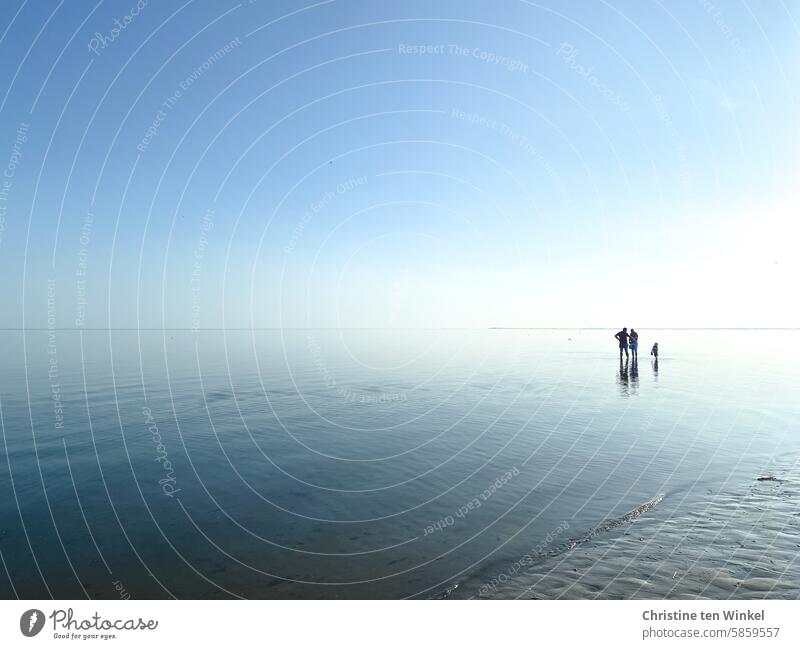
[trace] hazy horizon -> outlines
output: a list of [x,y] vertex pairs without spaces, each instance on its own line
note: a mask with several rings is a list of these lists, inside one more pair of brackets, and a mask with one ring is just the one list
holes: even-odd
[[[557,327],[537,326],[533,327],[519,326],[489,326],[487,327],[248,327],[205,327],[197,329],[189,327],[60,327],[53,328],[39,327],[16,328],[12,327],[0,327],[0,331],[145,331],[175,331],[192,332],[217,331],[268,331],[295,330],[299,331],[310,330],[348,331],[354,330],[403,331],[413,330],[426,331],[466,330],[474,331],[485,330],[539,330],[548,331],[552,330],[575,331],[610,331],[619,329],[619,326],[568,327],[568,326]],[[642,330],[685,331],[691,330],[714,331],[796,331],[799,327],[671,327],[647,326],[638,328]]]

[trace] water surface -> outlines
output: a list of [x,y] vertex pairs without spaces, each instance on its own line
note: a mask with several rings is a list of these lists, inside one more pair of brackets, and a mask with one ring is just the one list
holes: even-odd
[[[388,331],[384,330],[268,331],[34,331],[0,333],[2,429],[0,481],[0,596],[32,598],[168,598],[632,597],[800,597],[799,417],[796,331],[641,331],[640,362],[619,365],[613,331],[509,330]],[[662,347],[658,366],[647,355],[654,340]]]

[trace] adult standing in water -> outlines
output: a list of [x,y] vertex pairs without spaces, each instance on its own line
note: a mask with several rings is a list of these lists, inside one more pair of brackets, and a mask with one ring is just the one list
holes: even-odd
[[623,350],[627,361],[629,356],[628,349],[628,345],[629,335],[625,326],[623,329],[615,334],[615,338],[618,340],[619,344],[620,360],[620,365],[622,362]]
[[632,359],[633,363],[638,363],[638,334],[632,327],[629,336],[630,340],[629,345],[631,352]]

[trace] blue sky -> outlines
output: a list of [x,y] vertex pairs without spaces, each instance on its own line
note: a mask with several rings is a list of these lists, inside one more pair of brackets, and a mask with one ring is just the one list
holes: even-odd
[[730,326],[800,326],[796,296],[797,257],[800,12],[796,3],[687,0],[680,2],[367,1],[293,2],[21,2],[5,2],[1,34],[0,181],[2,326],[61,327],[215,327]]

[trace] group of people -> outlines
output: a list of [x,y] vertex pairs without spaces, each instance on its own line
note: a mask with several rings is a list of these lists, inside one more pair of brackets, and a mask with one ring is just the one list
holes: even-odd
[[[639,335],[632,327],[629,334],[627,327],[623,327],[623,329],[615,334],[615,338],[619,344],[620,363],[622,363],[623,351],[627,361],[629,357],[629,349],[634,363],[638,362],[638,355]],[[654,356],[656,361],[658,360],[658,344],[656,341],[651,350],[651,356]]]

